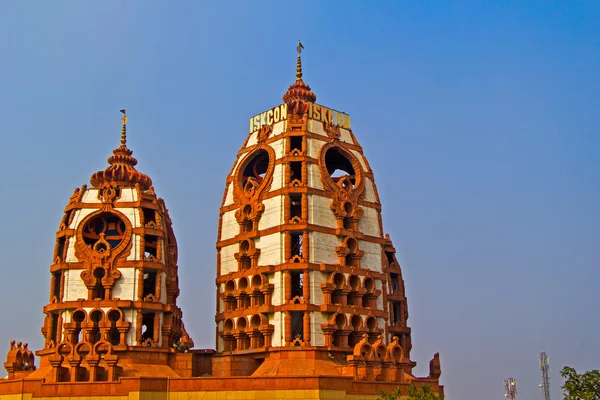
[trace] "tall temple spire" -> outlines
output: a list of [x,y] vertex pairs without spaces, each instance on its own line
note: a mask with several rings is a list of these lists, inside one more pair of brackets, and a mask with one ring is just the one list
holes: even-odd
[[298,81],[302,80],[302,74],[301,55],[302,49],[304,49],[304,47],[301,43],[299,39],[298,42],[297,50],[298,54],[297,57],[297,61],[296,80]]
[[123,115],[122,119],[121,120],[122,124],[121,141],[121,146],[126,147],[126,141],[127,143],[126,136],[126,125],[128,120],[125,109],[121,109],[120,111]]
[[301,53],[304,48],[300,41],[298,41],[297,50],[297,58],[296,79],[294,83],[289,87],[287,92],[283,96],[283,101],[298,112],[302,113],[306,108],[299,103],[306,102],[314,103],[316,100],[316,95],[312,92],[310,87],[302,80],[303,72],[302,74]]

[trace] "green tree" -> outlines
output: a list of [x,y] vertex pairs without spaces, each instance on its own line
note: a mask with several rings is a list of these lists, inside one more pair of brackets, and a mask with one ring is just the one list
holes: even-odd
[[[408,400],[444,400],[444,395],[439,395],[431,390],[430,386],[424,384],[420,389],[413,384],[411,384],[408,391]],[[381,390],[378,400],[398,400],[402,394],[399,387],[392,392],[387,394]]]
[[578,374],[576,369],[566,366],[560,372],[565,381],[562,387],[564,395],[564,400],[600,400],[600,371],[596,370],[588,371],[582,374]]

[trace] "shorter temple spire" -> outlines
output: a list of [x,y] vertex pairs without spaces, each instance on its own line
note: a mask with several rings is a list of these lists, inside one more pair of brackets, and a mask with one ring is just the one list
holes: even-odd
[[302,80],[302,74],[301,55],[302,49],[304,49],[304,47],[301,43],[299,39],[298,42],[297,50],[298,54],[297,57],[297,61],[296,80],[298,81]]
[[121,109],[120,111],[123,115],[122,119],[121,120],[122,124],[121,141],[121,146],[126,147],[126,141],[127,143],[126,136],[126,124],[128,120],[125,109]]

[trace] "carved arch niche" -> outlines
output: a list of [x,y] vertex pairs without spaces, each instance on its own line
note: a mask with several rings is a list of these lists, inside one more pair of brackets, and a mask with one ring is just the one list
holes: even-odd
[[118,259],[127,257],[130,253],[132,246],[132,235],[133,229],[131,223],[127,217],[116,210],[104,208],[87,216],[77,228],[75,246],[75,256],[84,264],[84,269],[81,273],[81,277],[88,289],[88,299],[110,299],[112,290],[116,281],[122,276],[116,265]]
[[235,213],[235,217],[240,226],[240,234],[246,234],[258,230],[258,222],[264,210],[264,205],[262,202],[263,193],[270,189],[273,178],[273,173],[275,165],[275,155],[274,151],[270,146],[261,143],[243,159],[237,171],[233,187],[234,202],[239,206]]
[[333,197],[330,207],[336,217],[339,229],[358,230],[358,223],[362,217],[363,213],[363,209],[358,205],[359,200],[364,194],[365,185],[363,177],[364,173],[363,169],[359,161],[346,146],[344,143],[337,140],[333,140],[322,147],[319,160],[319,166],[323,185],[333,193]]

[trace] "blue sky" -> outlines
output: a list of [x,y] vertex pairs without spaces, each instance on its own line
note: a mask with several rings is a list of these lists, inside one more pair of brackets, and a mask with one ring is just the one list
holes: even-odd
[[105,160],[119,143],[121,108],[129,110],[128,142],[139,162],[139,169],[152,177],[156,190],[169,207],[180,249],[181,304],[185,323],[198,347],[214,348],[215,239],[225,178],[246,135],[248,118],[277,104],[294,77],[296,40],[304,42],[304,77],[322,104],[351,114],[354,131],[374,171],[383,207],[384,228],[393,238],[406,282],[417,374],[426,375],[429,358],[439,350],[448,398],[480,400],[503,397],[503,378],[516,377],[521,398],[539,398],[537,352],[546,351],[550,354],[553,397],[560,398],[560,368],[566,364],[582,370],[599,368],[600,297],[597,292],[600,275],[600,116],[600,3],[593,1],[529,1],[325,2],[155,2],[131,1],[81,2],[5,2],[0,5],[0,107],[3,117],[0,168],[4,171],[0,196],[4,218],[0,238],[3,278],[0,282],[0,299],[5,304],[0,329],[0,344],[15,338],[41,348],[42,306],[48,302],[49,273],[55,233],[70,193],[107,164]]

